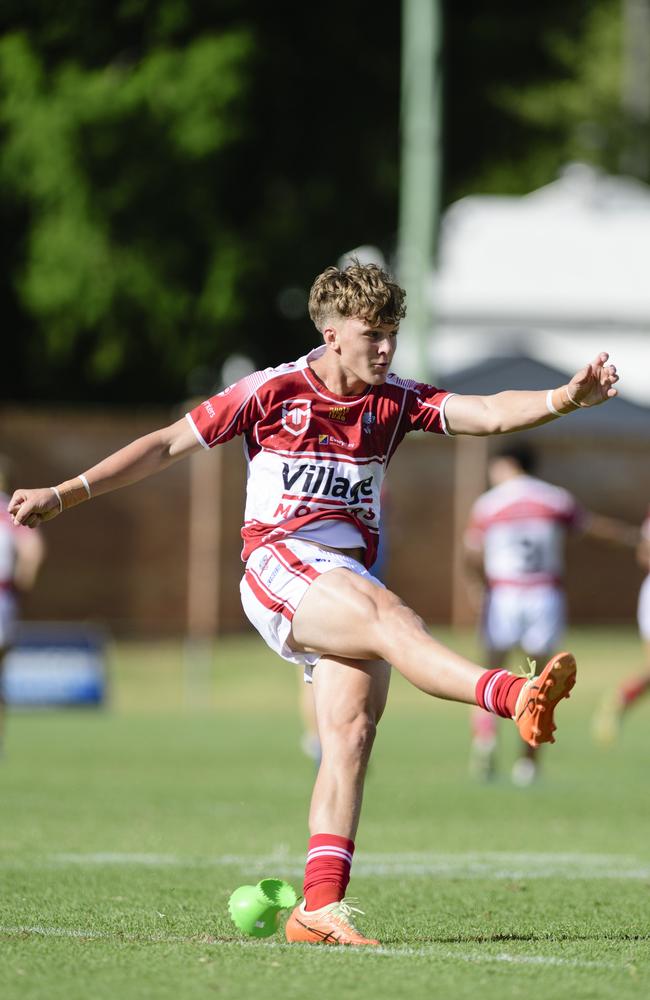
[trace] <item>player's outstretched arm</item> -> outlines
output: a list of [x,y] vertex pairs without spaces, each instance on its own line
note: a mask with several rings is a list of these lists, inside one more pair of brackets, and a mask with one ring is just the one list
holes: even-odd
[[583,530],[583,534],[590,538],[626,548],[636,549],[640,541],[641,535],[639,526],[629,524],[619,519],[589,512],[587,516]]
[[7,508],[15,524],[22,524],[32,528],[93,496],[98,496],[138,481],[164,469],[192,451],[198,450],[201,446],[186,419],[182,418],[174,424],[141,437],[109,456],[75,479],[64,482],[55,487],[15,490]]
[[619,379],[615,366],[608,364],[609,355],[603,352],[573,376],[568,384],[546,391],[521,391],[511,390],[487,396],[467,396],[459,395],[451,397],[446,404],[445,415],[448,429],[453,434],[485,435],[506,433],[536,427],[582,408],[598,405],[617,395],[615,384]]

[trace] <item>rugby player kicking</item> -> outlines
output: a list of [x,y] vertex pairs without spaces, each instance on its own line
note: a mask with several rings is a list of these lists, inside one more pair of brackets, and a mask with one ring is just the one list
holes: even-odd
[[498,434],[534,427],[615,396],[618,376],[605,353],[574,375],[567,385],[544,391],[508,391],[488,396],[460,396],[391,374],[400,320],[405,316],[405,293],[379,266],[354,263],[342,270],[332,266],[317,277],[310,292],[309,312],[325,343],[299,360],[250,375],[202,403],[175,424],[139,438],[74,479],[54,487],[16,490],[8,506],[15,522],[33,527],[86,500],[129,484],[161,470],[199,448],[209,449],[238,435],[243,436],[248,474],[242,557],[246,566],[240,589],[245,613],[271,648],[289,662],[301,664],[312,683],[323,754],[311,801],[303,903],[294,910],[285,926],[288,941],[356,945],[377,945],[354,927],[352,907],[344,901],[360,813],[364,779],[378,723],[386,704],[391,666],[428,695],[480,706],[497,715],[514,719],[522,738],[534,746],[553,740],[555,706],[573,687],[577,665],[569,652],[556,654],[537,678],[527,679],[502,669],[485,670],[435,641],[419,617],[367,571],[375,556],[379,534],[381,485],[390,459],[406,433],[417,430],[446,434]]

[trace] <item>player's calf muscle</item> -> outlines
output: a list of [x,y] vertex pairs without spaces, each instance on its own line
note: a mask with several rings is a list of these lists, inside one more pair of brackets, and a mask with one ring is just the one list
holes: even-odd
[[323,741],[324,754],[331,753],[346,760],[346,767],[356,769],[368,760],[376,736],[377,728],[377,722],[366,713],[359,713],[355,718],[344,725],[340,726],[333,725]]

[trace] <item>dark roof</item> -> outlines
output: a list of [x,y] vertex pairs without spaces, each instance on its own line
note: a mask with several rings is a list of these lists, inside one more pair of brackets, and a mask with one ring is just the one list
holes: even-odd
[[[524,355],[511,355],[488,358],[477,364],[438,378],[442,388],[465,394],[491,394],[507,389],[544,390],[567,383],[569,376],[563,371]],[[571,414],[571,421],[557,420],[539,429],[546,434],[566,434],[569,430],[582,436],[626,434],[635,437],[650,437],[650,408],[618,397],[603,405]]]

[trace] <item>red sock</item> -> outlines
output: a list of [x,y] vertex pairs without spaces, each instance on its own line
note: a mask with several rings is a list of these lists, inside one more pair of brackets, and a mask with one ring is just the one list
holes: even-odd
[[340,836],[327,834],[318,834],[310,837],[304,881],[305,910],[312,911],[331,903],[343,899],[349,881],[354,845],[353,841]]
[[650,674],[630,679],[623,684],[620,693],[621,700],[624,707],[627,708],[650,688]]
[[526,681],[525,677],[515,675],[503,669],[485,670],[478,682],[475,691],[477,703],[480,707],[501,717],[514,718],[516,702],[521,689]]
[[495,716],[477,707],[473,711],[471,717],[471,730],[473,739],[478,743],[482,743],[486,744],[495,741],[497,737],[499,724]]

